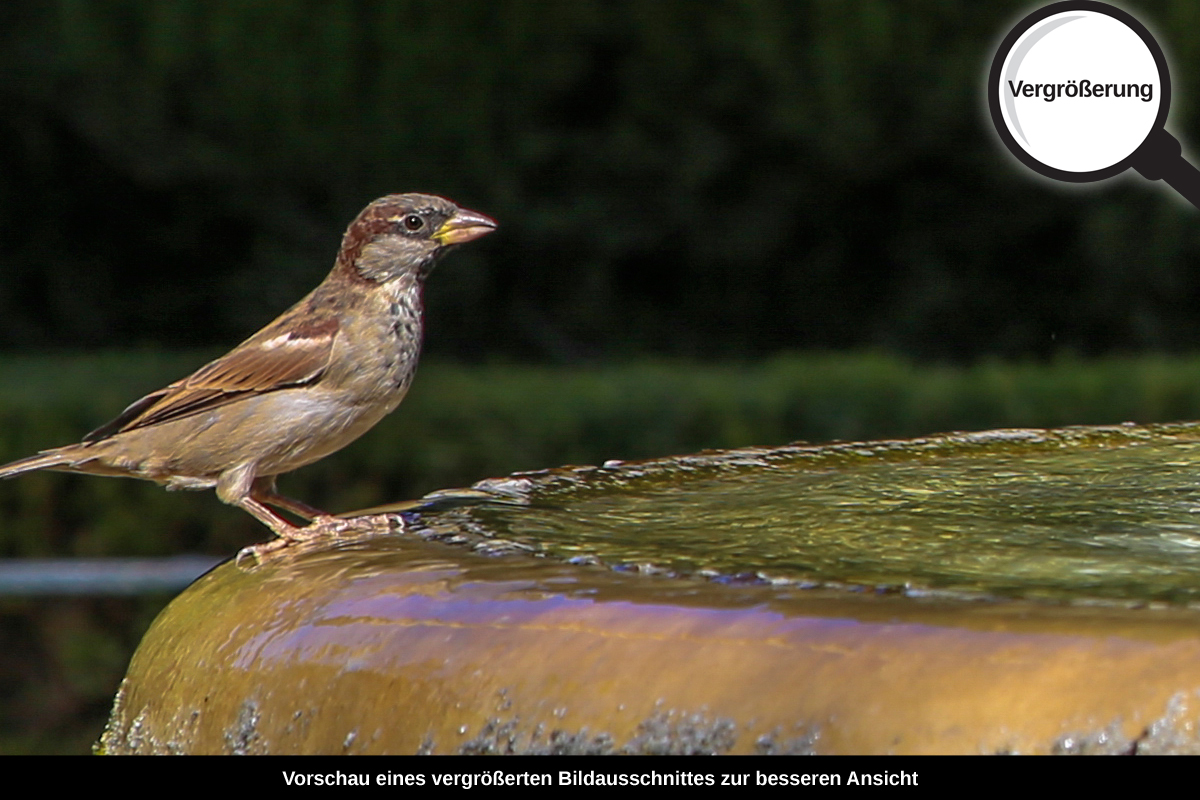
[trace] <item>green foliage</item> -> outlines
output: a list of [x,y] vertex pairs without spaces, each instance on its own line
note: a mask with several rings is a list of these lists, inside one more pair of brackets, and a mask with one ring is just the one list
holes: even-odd
[[[423,366],[409,397],[396,412],[346,450],[281,479],[283,491],[335,512],[405,499],[519,470],[690,453],[709,448],[913,436],[950,430],[1200,419],[1200,357],[1157,357],[1086,360],[1064,356],[1049,363],[985,361],[970,367],[919,365],[894,356],[864,352],[856,355],[791,354],[756,363],[699,364],[679,361],[644,361],[586,368],[554,368],[497,364],[475,367],[436,362]],[[46,473],[0,482],[0,552],[3,556],[160,554],[199,550],[226,554],[267,534],[250,516],[219,503],[211,493],[171,493],[137,481]],[[0,462],[18,458],[45,447],[75,441],[137,396],[187,373],[205,360],[206,354],[109,353],[65,359],[13,358],[0,360]]]

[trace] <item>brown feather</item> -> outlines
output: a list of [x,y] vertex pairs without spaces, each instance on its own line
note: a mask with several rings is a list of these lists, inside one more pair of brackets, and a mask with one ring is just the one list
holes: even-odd
[[[319,378],[328,365],[339,323],[336,317],[307,322],[303,326],[292,328],[293,314],[288,313],[225,356],[202,367],[191,376],[136,401],[115,419],[84,437],[84,442],[95,442],[117,434],[218,408],[249,394],[258,394],[309,383]],[[293,312],[306,304],[300,303]]]

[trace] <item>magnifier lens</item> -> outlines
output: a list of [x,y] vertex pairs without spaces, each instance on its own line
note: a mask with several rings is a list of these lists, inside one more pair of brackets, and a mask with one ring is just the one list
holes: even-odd
[[1079,174],[1076,179],[1090,179],[1088,174],[1108,170],[1125,161],[1142,145],[1159,120],[1160,105],[1164,102],[1163,79],[1154,53],[1137,31],[1110,15],[1087,10],[1066,10],[1035,22],[1011,44],[999,72],[999,107],[1005,125],[1016,145],[1037,163],[1056,171]]

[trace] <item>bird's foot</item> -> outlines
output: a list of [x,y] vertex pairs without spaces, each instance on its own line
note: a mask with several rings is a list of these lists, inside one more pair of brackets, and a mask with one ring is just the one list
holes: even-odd
[[320,514],[315,517],[311,523],[305,526],[289,526],[276,529],[277,537],[270,541],[245,547],[237,554],[236,563],[241,566],[251,559],[257,563],[262,563],[266,557],[297,544],[308,543],[327,538],[338,538],[348,532],[354,531],[358,527],[352,520],[342,519],[326,514]]
[[294,528],[289,537],[296,541],[311,541],[318,538],[333,537],[338,537],[347,532],[355,529],[353,522],[326,514],[319,514],[313,518],[312,522],[308,526]]

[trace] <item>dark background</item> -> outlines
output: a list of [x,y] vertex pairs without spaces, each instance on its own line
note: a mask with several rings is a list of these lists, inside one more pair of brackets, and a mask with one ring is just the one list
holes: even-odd
[[[10,352],[133,346],[231,346],[303,295],[329,270],[344,225],[372,198],[397,191],[438,192],[499,219],[501,232],[458,253],[430,281],[428,353],[456,359],[583,363],[650,353],[686,357],[750,358],[782,350],[880,348],[924,361],[1193,349],[1200,329],[1200,233],[1196,211],[1134,175],[1091,188],[1058,187],[1036,178],[1002,150],[984,113],[983,77],[999,38],[1030,6],[1023,3],[921,2],[410,2],[27,2],[0,4],[0,349]],[[1173,66],[1174,102],[1168,128],[1186,143],[1197,140],[1196,102],[1200,92],[1200,5],[1183,1],[1126,5],[1158,35]]]

